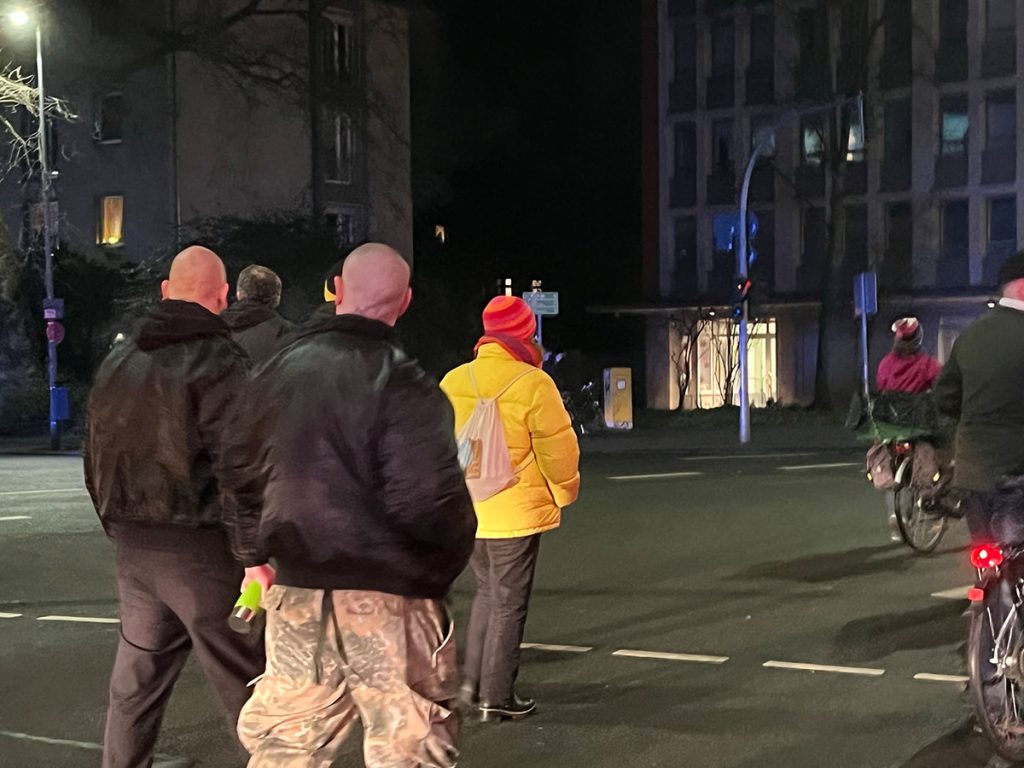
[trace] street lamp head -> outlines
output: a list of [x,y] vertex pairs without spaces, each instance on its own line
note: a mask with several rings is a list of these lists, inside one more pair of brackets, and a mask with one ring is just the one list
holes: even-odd
[[17,26],[26,26],[30,21],[30,16],[24,9],[15,9],[9,14],[9,18],[12,23]]

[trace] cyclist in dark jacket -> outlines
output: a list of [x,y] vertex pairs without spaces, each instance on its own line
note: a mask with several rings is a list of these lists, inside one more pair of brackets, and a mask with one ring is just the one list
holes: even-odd
[[225,307],[228,288],[221,259],[205,248],[190,247],[176,257],[162,286],[163,301],[147,315],[134,337],[115,345],[99,371],[89,399],[85,448],[85,481],[105,530],[114,540],[122,633],[111,679],[103,758],[103,768],[131,768],[149,764],[171,691],[191,648],[233,725],[248,694],[246,683],[262,671],[263,660],[258,633],[248,638],[230,631],[224,618],[238,594],[244,567],[263,564],[236,521],[259,512],[251,499],[227,493],[221,485],[224,429],[230,405],[244,387],[250,363],[244,352],[232,342],[227,325],[216,315]]
[[933,392],[939,412],[957,422],[955,453],[954,485],[964,492],[965,513],[973,538],[983,543],[991,543],[990,516],[991,496],[1000,478],[1024,472],[1024,322],[1024,251],[1008,259],[999,274],[1002,296],[997,306],[970,325],[958,338]]
[[[232,443],[248,458],[231,464],[246,467],[264,485],[260,545],[275,564],[277,579],[266,598],[268,667],[238,723],[243,742],[254,754],[253,764],[330,763],[357,716],[363,719],[366,755],[375,755],[374,765],[452,765],[455,757],[455,717],[451,709],[458,692],[454,637],[443,600],[472,553],[477,521],[457,457],[452,408],[436,383],[392,342],[392,327],[411,301],[408,265],[391,247],[368,243],[349,255],[335,283],[336,315],[305,325],[294,341],[257,372],[248,401],[259,404]],[[309,676],[303,663],[314,653],[324,674]]]
[[268,359],[286,344],[295,328],[294,324],[280,315],[277,310],[281,300],[282,286],[280,278],[271,270],[263,266],[252,264],[240,271],[236,287],[237,300],[220,315],[230,328],[233,338],[249,355],[256,365]]

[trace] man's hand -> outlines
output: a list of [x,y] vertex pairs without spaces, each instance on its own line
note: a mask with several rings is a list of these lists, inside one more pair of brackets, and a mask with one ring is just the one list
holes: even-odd
[[274,584],[276,575],[274,569],[268,564],[245,568],[245,576],[241,585],[241,591],[244,591],[249,584],[254,581],[259,583],[264,594],[268,591],[270,587]]

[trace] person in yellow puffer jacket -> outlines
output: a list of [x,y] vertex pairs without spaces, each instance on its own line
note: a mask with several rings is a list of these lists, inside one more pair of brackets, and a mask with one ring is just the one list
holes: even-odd
[[575,502],[579,491],[579,446],[559,392],[551,377],[540,368],[543,354],[535,338],[536,320],[529,306],[519,297],[500,296],[490,301],[483,313],[484,335],[476,345],[476,359],[451,371],[439,385],[453,403],[458,434],[473,413],[479,397],[492,398],[504,390],[497,401],[512,464],[517,470],[518,483],[475,505],[478,524],[476,545],[471,560],[477,587],[467,632],[463,695],[464,702],[478,704],[483,722],[525,717],[535,711],[535,701],[517,697],[514,688],[519,666],[519,657],[541,534],[560,526],[561,509]]

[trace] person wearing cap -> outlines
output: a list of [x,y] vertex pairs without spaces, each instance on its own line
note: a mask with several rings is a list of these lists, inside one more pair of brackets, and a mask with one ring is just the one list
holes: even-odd
[[891,326],[895,337],[892,351],[883,358],[878,367],[876,381],[878,391],[882,392],[893,391],[917,394],[929,391],[941,372],[941,364],[935,359],[922,350],[923,335],[921,326],[917,318],[907,317],[898,320]]
[[934,387],[933,396],[939,413],[957,422],[953,484],[963,493],[962,505],[973,539],[978,542],[990,543],[992,534],[989,524],[992,495],[1000,478],[1024,472],[1024,294],[1024,254],[1024,250],[1009,258],[1000,271],[1001,298],[996,306],[971,324],[956,340],[949,359]]
[[518,468],[516,484],[474,505],[478,522],[477,539],[471,561],[476,587],[466,639],[463,703],[479,704],[482,721],[524,718],[536,710],[535,701],[519,698],[515,691],[520,652],[541,535],[560,526],[561,510],[576,501],[580,484],[578,443],[558,390],[550,376],[541,369],[542,351],[535,338],[536,319],[528,305],[519,297],[499,296],[490,301],[483,312],[484,334],[475,347],[475,360],[451,371],[440,384],[454,406],[457,432],[466,424],[480,399],[496,398],[513,467]]

